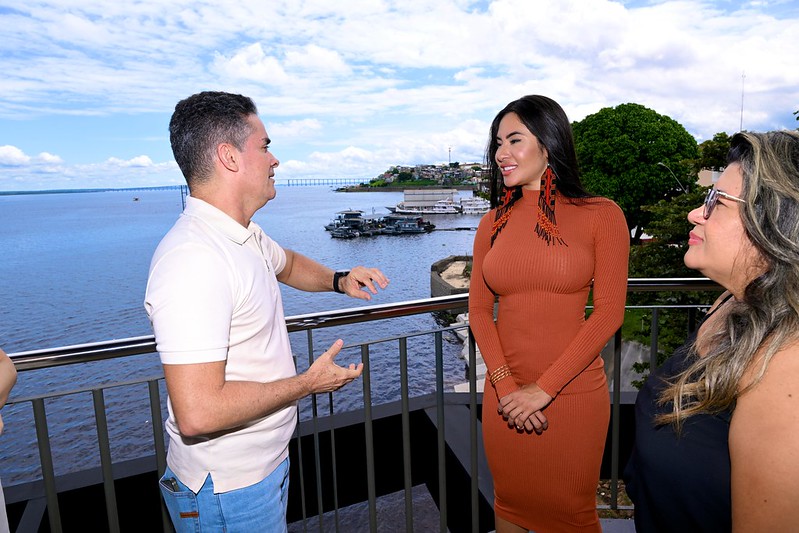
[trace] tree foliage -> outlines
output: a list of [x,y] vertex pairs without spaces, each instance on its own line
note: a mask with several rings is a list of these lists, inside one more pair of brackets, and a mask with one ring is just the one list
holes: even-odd
[[697,161],[697,171],[704,169],[719,171],[726,167],[727,161],[727,154],[730,148],[731,138],[726,132],[715,133],[712,139],[702,142],[699,146],[699,158]]
[[[687,214],[702,204],[707,188],[697,187],[693,191],[643,208],[652,216],[645,229],[646,233],[652,236],[651,240],[631,248],[629,269],[630,277],[659,278],[701,277],[702,274],[686,267],[682,261],[687,248],[688,233],[694,227],[687,219]],[[685,309],[659,309],[658,326],[658,359],[660,363],[685,341],[690,329],[689,312]],[[706,291],[683,292],[679,291],[632,293],[627,302],[633,305],[661,305],[704,306],[715,300],[718,293]],[[649,345],[652,332],[651,327],[652,311],[640,312],[640,328],[627,332],[627,337]],[[634,370],[643,375],[648,371],[649,362],[640,362],[633,365]],[[632,383],[639,386],[643,381]]]
[[612,108],[605,108],[572,125],[578,159],[584,184],[590,192],[615,200],[624,212],[630,229],[636,229],[632,242],[638,242],[651,215],[640,208],[682,193],[692,188],[697,178],[692,171],[698,152],[696,140],[679,123],[639,104],[628,103]]

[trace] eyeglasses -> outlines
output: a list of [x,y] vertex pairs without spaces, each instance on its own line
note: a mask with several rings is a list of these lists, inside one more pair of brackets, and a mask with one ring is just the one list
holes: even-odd
[[714,188],[707,191],[707,193],[704,202],[704,206],[703,215],[704,219],[709,219],[713,211],[717,204],[720,197],[741,203],[745,203],[745,200]]

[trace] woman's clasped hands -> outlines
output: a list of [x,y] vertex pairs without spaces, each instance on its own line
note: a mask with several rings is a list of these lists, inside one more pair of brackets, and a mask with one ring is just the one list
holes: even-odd
[[540,435],[548,428],[548,421],[543,411],[551,402],[553,398],[536,384],[532,383],[521,388],[501,398],[498,404],[498,412],[508,423],[508,427],[514,427],[520,431],[534,432]]

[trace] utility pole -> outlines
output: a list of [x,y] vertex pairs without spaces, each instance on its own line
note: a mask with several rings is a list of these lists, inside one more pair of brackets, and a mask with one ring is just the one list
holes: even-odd
[[743,121],[744,99],[744,90],[745,72],[742,72],[742,82],[741,101],[740,122],[740,127],[739,131],[743,131]]

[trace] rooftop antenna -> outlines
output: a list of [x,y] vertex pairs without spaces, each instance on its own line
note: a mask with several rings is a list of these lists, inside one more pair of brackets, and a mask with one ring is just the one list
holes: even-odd
[[742,72],[742,82],[741,101],[740,122],[740,127],[739,131],[743,131],[743,121],[744,99],[744,90],[745,72]]

